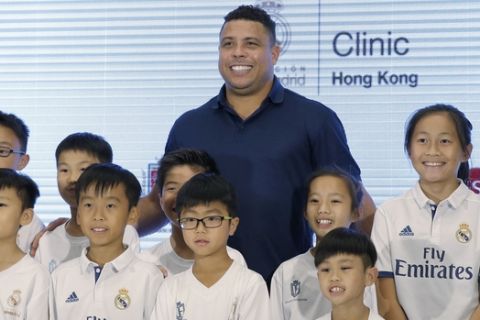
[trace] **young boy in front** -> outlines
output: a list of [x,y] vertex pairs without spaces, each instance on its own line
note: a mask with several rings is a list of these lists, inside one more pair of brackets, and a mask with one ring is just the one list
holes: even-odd
[[[89,245],[88,239],[84,234],[78,223],[76,218],[77,212],[77,200],[75,194],[75,188],[77,181],[82,173],[89,165],[97,163],[112,163],[113,153],[110,144],[100,136],[86,132],[80,132],[71,134],[61,141],[57,148],[55,153],[57,169],[57,181],[59,193],[63,199],[70,207],[70,219],[50,232],[46,232],[40,240],[38,249],[35,254],[35,259],[47,267],[51,272],[61,263],[80,256],[83,249]],[[139,246],[139,240],[137,232],[130,224],[126,229],[124,242],[136,250]]]
[[[176,199],[178,191],[186,181],[198,173],[207,172],[218,174],[218,170],[215,162],[206,152],[192,149],[179,149],[165,154],[159,162],[159,166],[156,183],[159,191],[159,200],[161,208],[170,222],[171,226],[171,235],[168,239],[140,253],[140,258],[153,263],[166,269],[168,274],[176,274],[184,271],[191,267],[194,261],[194,253],[186,244],[182,234],[182,230],[178,222],[178,216],[175,210]],[[246,265],[243,257],[240,252],[227,246],[227,252],[232,259]]]
[[368,237],[353,230],[345,228],[338,228],[329,232],[320,242],[315,254],[315,265],[318,271],[318,278],[321,290],[323,294],[332,304],[332,309],[331,313],[324,315],[316,320],[379,320],[383,319],[373,310],[368,308],[363,302],[365,289],[376,281],[378,273],[374,266],[377,258],[377,254],[374,245]]
[[236,208],[235,194],[232,186],[224,178],[213,174],[201,173],[196,175],[184,184],[177,195],[176,208],[185,241],[194,254],[194,262],[192,267],[181,273],[168,277],[159,290],[152,320],[170,319],[183,320],[205,319],[212,320],[221,320],[270,319],[267,287],[262,277],[258,274],[230,258],[226,250],[228,237],[233,235],[239,223],[239,218],[235,216]]
[[[6,168],[19,171],[25,168],[29,161],[29,156],[27,153],[27,149],[29,134],[29,129],[23,121],[15,115],[6,113],[0,111],[0,168]],[[30,223],[23,225],[18,232],[17,237],[17,243],[20,249],[26,253],[28,253],[32,242],[36,234],[41,231],[44,227],[43,223],[34,212]]]
[[163,278],[156,266],[143,261],[136,257],[134,250],[123,243],[125,227],[136,220],[138,214],[137,205],[141,192],[141,187],[135,176],[130,172],[114,164],[95,164],[86,169],[79,179],[76,186],[76,197],[79,205],[76,216],[77,223],[90,242],[89,247],[84,248],[80,256],[61,265],[52,273],[51,312],[53,319],[113,319],[117,320],[148,319],[155,304],[155,297]]
[[32,221],[34,204],[39,195],[39,191],[35,182],[25,175],[20,174],[10,169],[0,169],[0,300],[0,319],[13,319],[20,320],[31,319],[48,320],[48,292],[50,285],[50,277],[46,268],[41,265],[20,249],[17,243],[17,234],[20,227]]

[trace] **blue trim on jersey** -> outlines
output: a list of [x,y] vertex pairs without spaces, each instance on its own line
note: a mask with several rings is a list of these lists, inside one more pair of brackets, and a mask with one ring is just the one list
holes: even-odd
[[104,267],[96,266],[94,268],[95,273],[94,271],[95,275],[95,283],[97,282],[99,278],[103,268]]
[[394,278],[394,276],[393,272],[384,271],[380,271],[378,275],[378,278]]

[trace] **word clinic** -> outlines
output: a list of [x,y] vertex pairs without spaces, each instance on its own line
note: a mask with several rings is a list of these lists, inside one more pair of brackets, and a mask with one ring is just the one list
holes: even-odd
[[372,74],[345,74],[342,71],[338,72],[332,72],[332,86],[361,86],[365,88],[371,88],[375,84],[379,86],[402,86],[417,87],[419,79],[418,74],[414,73],[408,74],[401,74],[391,73],[388,71],[378,71],[375,78]]
[[395,55],[402,56],[407,55],[409,51],[408,45],[410,41],[405,37],[392,37],[392,32],[388,30],[387,37],[371,37],[365,32],[356,32],[354,36],[351,33],[343,31],[335,35],[332,42],[334,53],[339,56],[346,57],[354,55],[357,56],[391,56]]

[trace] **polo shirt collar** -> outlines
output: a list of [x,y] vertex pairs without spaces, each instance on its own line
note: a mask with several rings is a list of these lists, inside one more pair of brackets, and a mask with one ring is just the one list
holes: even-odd
[[[273,83],[272,87],[268,95],[266,100],[269,100],[272,104],[277,105],[281,105],[284,99],[284,93],[285,89],[282,85],[279,79],[274,75]],[[219,93],[217,97],[217,103],[212,104],[211,108],[217,109],[222,108],[229,107],[226,97],[226,85],[224,84],[221,88]]]
[[[131,262],[134,259],[135,255],[132,249],[129,246],[124,252],[112,261],[107,263],[103,266],[103,270],[110,270],[116,273],[121,271],[126,268]],[[83,273],[94,273],[94,267],[98,266],[98,264],[88,259],[87,252],[88,248],[84,248],[80,257],[80,266]]]
[[[461,204],[468,196],[470,191],[463,181],[459,180],[460,183],[456,190],[446,199],[442,201],[438,204],[446,203],[450,206],[455,209],[461,206]],[[418,205],[422,208],[428,208],[430,211],[430,205],[434,204],[434,202],[426,196],[420,186],[418,181],[413,191],[414,198]]]

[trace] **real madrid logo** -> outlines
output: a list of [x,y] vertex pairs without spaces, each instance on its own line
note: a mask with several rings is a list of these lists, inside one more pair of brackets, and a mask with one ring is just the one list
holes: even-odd
[[123,288],[119,290],[119,294],[115,297],[114,302],[115,305],[118,309],[123,310],[128,308],[131,302],[131,300],[128,294],[128,290],[124,288]]
[[276,23],[276,34],[277,42],[281,49],[281,54],[285,53],[288,48],[290,44],[291,38],[290,26],[286,20],[279,12],[284,6],[282,0],[257,0],[255,4],[266,11]]
[[458,241],[462,243],[466,243],[470,241],[472,238],[472,233],[470,229],[468,224],[460,224],[459,228],[456,232],[456,237]]
[[7,304],[11,307],[16,307],[21,301],[21,296],[20,298],[21,292],[20,290],[14,290],[12,294],[8,297],[7,302]]

